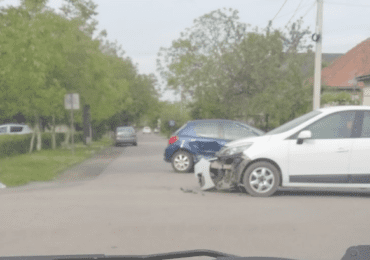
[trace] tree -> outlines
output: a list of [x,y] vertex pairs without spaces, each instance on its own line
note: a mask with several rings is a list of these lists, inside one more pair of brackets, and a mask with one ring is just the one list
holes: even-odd
[[[37,149],[41,150],[41,117],[44,125],[51,125],[53,136],[53,144],[55,144],[55,123],[68,123],[68,112],[64,108],[64,94],[73,92],[80,93],[81,108],[88,104],[91,108],[91,115],[95,133],[101,134],[110,118],[122,112],[137,120],[134,116],[140,117],[144,115],[157,116],[151,108],[155,108],[158,98],[155,88],[157,79],[152,75],[139,75],[136,68],[128,57],[121,57],[124,53],[118,43],[103,42],[107,32],[102,31],[96,39],[92,38],[96,24],[94,18],[96,6],[92,1],[76,0],[67,0],[64,9],[64,15],[57,14],[51,9],[46,6],[47,0],[22,0],[21,6],[17,8],[11,7],[0,9],[0,41],[2,58],[0,62],[0,95],[3,100],[0,104],[1,120],[9,119],[17,115],[23,115],[27,122],[34,125],[35,130],[31,142],[31,152],[36,135],[37,137]],[[82,123],[82,111],[76,111],[76,124]]]
[[[31,143],[31,150],[33,147],[34,135],[37,134],[37,149],[41,150],[41,135],[39,129],[39,115],[49,110],[44,103],[46,96],[50,96],[50,91],[52,91],[46,83],[49,65],[57,59],[50,51],[50,47],[48,39],[49,36],[48,31],[49,27],[44,24],[40,24],[43,15],[35,13],[35,9],[29,10],[24,6],[17,8],[9,7],[11,8],[1,10],[2,27],[1,30],[1,45],[4,46],[3,51],[3,57],[1,61],[3,70],[2,73],[5,79],[2,86],[8,98],[5,105],[11,107],[11,113],[23,112],[29,119],[34,118],[35,128]],[[25,1],[25,3],[30,3],[30,1]],[[13,100],[18,100],[17,104]]]
[[89,36],[91,39],[98,23],[94,17],[98,14],[96,11],[97,5],[91,0],[64,0],[64,3],[60,9],[64,15],[67,19],[77,21],[79,25],[79,29],[80,29],[88,36]]
[[[163,132],[168,138],[173,132],[173,131],[179,128],[188,121],[192,119],[191,118],[188,110],[182,108],[180,103],[174,103],[172,104],[168,102],[161,102],[161,114],[160,118],[161,124],[160,126],[162,134]],[[176,124],[175,127],[171,128],[170,129],[169,122],[170,120],[174,120]]]
[[171,48],[161,48],[158,57],[157,65],[162,77],[166,80],[167,88],[185,91],[191,99],[190,109],[193,118],[213,118],[218,117],[245,120],[258,114],[272,114],[271,119],[279,124],[305,111],[309,102],[307,94],[309,89],[305,84],[305,78],[300,70],[304,64],[305,57],[299,53],[309,50],[312,46],[306,44],[307,37],[310,33],[308,29],[302,29],[302,19],[292,24],[287,33],[283,30],[273,29],[271,22],[266,29],[261,31],[257,27],[247,33],[247,25],[238,21],[237,10],[225,9],[211,12],[194,21],[194,25],[173,42]]
[[271,22],[266,29],[266,34],[273,32],[278,32],[282,42],[282,46],[280,62],[278,74],[280,79],[274,84],[270,84],[265,90],[254,97],[252,104],[254,114],[261,113],[264,117],[268,115],[268,122],[264,121],[259,127],[263,128],[267,130],[274,128],[305,113],[309,112],[312,106],[312,85],[307,79],[307,75],[313,74],[313,67],[307,68],[307,61],[311,54],[312,45],[307,43],[308,36],[311,35],[310,28],[302,29],[302,19],[299,20],[282,29],[273,29]]
[[239,22],[238,11],[231,9],[216,10],[199,18],[194,20],[194,25],[181,33],[181,37],[173,42],[171,48],[161,48],[158,54],[157,65],[159,71],[161,75],[166,81],[168,88],[184,91],[191,95],[193,94],[197,87],[204,86],[213,70],[218,68],[219,64],[216,62],[221,59],[222,55],[228,52],[237,44],[241,42],[245,35],[247,25]]

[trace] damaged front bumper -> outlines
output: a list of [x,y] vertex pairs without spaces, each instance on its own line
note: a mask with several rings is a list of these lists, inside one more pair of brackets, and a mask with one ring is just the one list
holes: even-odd
[[218,190],[233,189],[243,185],[241,179],[243,173],[246,167],[250,162],[251,160],[243,154],[240,155],[214,158],[207,160],[203,158],[194,166],[194,173],[201,187],[201,190],[209,190],[215,188]]

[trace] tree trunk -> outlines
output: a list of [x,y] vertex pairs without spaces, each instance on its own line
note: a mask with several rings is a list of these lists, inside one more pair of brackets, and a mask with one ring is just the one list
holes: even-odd
[[35,115],[34,113],[36,121],[34,125],[33,131],[32,132],[32,136],[31,140],[29,153],[32,153],[33,151],[35,139],[36,133],[37,135],[38,123],[39,123],[36,112],[35,111]]
[[52,118],[52,149],[55,150],[56,148],[56,140],[55,125],[55,115],[53,115]]
[[30,146],[29,153],[32,153],[34,144],[35,134],[35,128],[32,132],[32,136]]
[[41,133],[40,124],[40,120],[38,116],[37,117],[37,121],[36,119],[37,124],[36,128],[37,132],[37,142],[36,147],[37,151],[40,151],[42,147]]
[[64,141],[63,143],[64,147],[69,148],[70,131],[70,129],[68,129],[68,131],[64,133],[65,139],[64,137]]

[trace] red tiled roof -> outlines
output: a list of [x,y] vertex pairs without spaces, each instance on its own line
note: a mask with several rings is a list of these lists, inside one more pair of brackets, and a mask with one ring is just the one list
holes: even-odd
[[[345,87],[354,86],[354,79],[359,76],[370,75],[370,38],[369,38],[359,44],[349,51],[344,55],[340,57],[336,60],[329,66],[323,69],[321,74],[322,78],[322,84],[334,87]],[[363,86],[363,82],[358,82],[356,86]]]

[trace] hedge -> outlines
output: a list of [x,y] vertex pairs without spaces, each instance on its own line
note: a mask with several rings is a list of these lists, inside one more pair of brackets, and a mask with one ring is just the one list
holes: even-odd
[[0,158],[26,153],[29,151],[32,134],[28,134],[26,135],[6,135],[0,136]]
[[[0,135],[0,158],[8,157],[26,153],[29,152],[32,134],[27,134],[23,135]],[[42,133],[42,149],[52,149],[52,133]],[[60,147],[62,143],[65,139],[65,133],[56,133],[56,147]],[[83,132],[76,132],[74,135],[74,143],[79,143],[83,141]],[[35,135],[34,145],[33,150],[36,150],[37,137]]]

